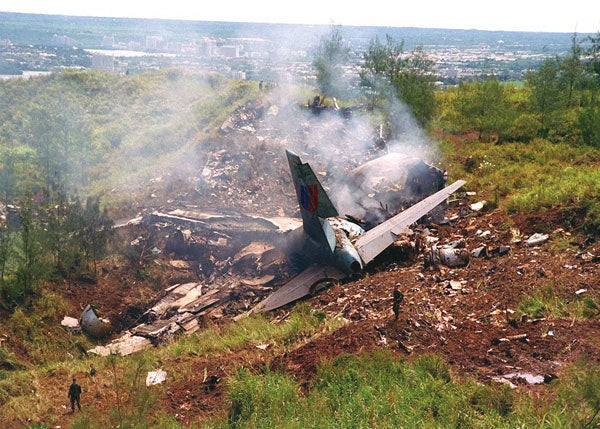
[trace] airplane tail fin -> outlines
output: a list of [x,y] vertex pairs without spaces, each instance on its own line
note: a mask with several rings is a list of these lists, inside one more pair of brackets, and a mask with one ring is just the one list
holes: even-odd
[[314,240],[320,243],[327,243],[332,251],[335,247],[335,237],[332,229],[326,218],[339,215],[309,164],[301,161],[298,155],[286,149],[287,157],[296,192],[297,197],[303,221],[303,226],[306,233]]

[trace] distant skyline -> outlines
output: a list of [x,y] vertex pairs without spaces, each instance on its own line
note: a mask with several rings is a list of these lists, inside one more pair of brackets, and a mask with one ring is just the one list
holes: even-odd
[[98,1],[80,0],[0,0],[0,12],[15,12],[59,15],[177,19],[204,21],[216,21],[346,25],[461,29],[579,33],[597,33],[600,29],[600,0],[545,1],[509,0],[490,2],[466,0],[443,1],[439,0],[413,1],[368,0],[364,1],[346,0],[297,0],[292,2],[265,0],[216,0],[197,2],[186,0],[102,0]]

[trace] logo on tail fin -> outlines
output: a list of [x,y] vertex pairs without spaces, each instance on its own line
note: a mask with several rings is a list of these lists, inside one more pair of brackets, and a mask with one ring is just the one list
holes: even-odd
[[302,184],[300,187],[300,203],[302,208],[310,212],[314,212],[317,211],[319,203],[318,196],[318,185],[316,184],[306,186]]

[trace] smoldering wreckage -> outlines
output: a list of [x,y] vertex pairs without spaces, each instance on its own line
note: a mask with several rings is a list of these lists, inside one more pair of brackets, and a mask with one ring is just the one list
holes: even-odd
[[[392,253],[394,258],[421,258],[424,270],[438,265],[450,268],[468,266],[470,259],[511,252],[508,246],[493,248],[479,245],[471,250],[465,239],[450,240],[444,243],[435,234],[435,225],[448,224],[481,211],[486,201],[469,201],[476,195],[459,191],[465,181],[458,181],[445,188],[445,173],[420,159],[393,152],[378,157],[346,172],[350,188],[331,192],[352,192],[361,209],[359,214],[340,216],[308,163],[303,163],[298,155],[288,150],[287,157],[301,217],[267,216],[241,210],[214,210],[190,204],[183,207],[155,210],[133,219],[116,223],[116,229],[136,228],[141,225],[154,231],[162,238],[151,249],[142,235],[129,244],[139,252],[151,252],[168,258],[170,266],[183,272],[194,272],[202,281],[176,283],[164,290],[161,297],[150,305],[133,326],[123,332],[113,332],[110,321],[105,319],[90,305],[86,306],[79,319],[65,317],[62,325],[100,339],[117,337],[88,351],[100,355],[118,354],[126,355],[165,343],[178,333],[191,334],[201,329],[207,321],[228,318],[236,320],[255,311],[270,311],[318,293],[329,285],[358,277],[366,266]],[[255,133],[255,122],[259,116],[255,103],[245,106],[223,124],[222,132]],[[206,166],[201,173],[214,187],[236,171],[229,165],[217,162]],[[549,237],[535,235],[527,245],[540,245]],[[216,154],[222,160],[227,158],[226,150]],[[458,291],[463,285],[457,283],[449,286]]]
[[[415,234],[407,228],[435,209],[464,184],[462,180],[444,188],[444,172],[418,159],[391,153],[364,164],[349,173],[355,190],[360,190],[363,207],[370,208],[359,218],[339,215],[310,166],[292,152],[286,151],[302,219],[281,216],[271,217],[231,210],[203,210],[197,207],[152,212],[140,217],[116,224],[114,228],[126,228],[141,225],[155,229],[164,238],[162,246],[145,250],[170,256],[169,264],[176,269],[201,271],[207,281],[176,284],[166,289],[161,298],[145,311],[138,324],[105,345],[100,345],[88,351],[101,355],[115,353],[126,355],[166,342],[180,331],[191,334],[201,329],[206,319],[241,318],[255,311],[269,311],[288,305],[329,285],[358,275],[366,265],[391,246],[408,246],[412,252],[423,247],[433,237],[427,237],[427,231]],[[110,321],[103,318],[88,304],[79,319],[66,316],[62,323],[76,332],[80,330],[95,338],[104,338],[111,333]],[[446,264],[465,263],[462,250],[430,244],[427,252],[437,255],[431,261]],[[438,222],[453,222],[438,211],[433,214]],[[140,248],[145,245],[143,236],[131,242],[131,246]],[[384,194],[388,205],[384,209],[375,202]],[[388,220],[380,222],[387,213]]]

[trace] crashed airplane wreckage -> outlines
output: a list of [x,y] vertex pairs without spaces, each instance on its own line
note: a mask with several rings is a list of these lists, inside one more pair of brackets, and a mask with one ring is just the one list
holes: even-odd
[[[290,151],[286,152],[303,223],[288,218],[270,218],[237,214],[231,217],[213,213],[178,210],[167,213],[151,213],[150,221],[183,225],[212,232],[212,241],[207,239],[206,244],[233,239],[223,231],[237,231],[236,235],[248,233],[275,234],[289,254],[303,255],[308,267],[247,311],[237,315],[236,319],[254,312],[271,311],[314,293],[323,282],[340,281],[357,274],[393,243],[414,223],[437,207],[466,182],[459,180],[444,189],[438,175],[432,176],[433,188],[426,191],[428,196],[399,214],[366,231],[360,224],[349,217],[340,216],[309,164],[302,162],[298,155]],[[223,316],[223,309],[218,306],[235,298],[236,288],[225,281],[221,287],[207,286],[194,282],[177,284],[165,291],[164,297],[145,313],[141,319],[145,322],[130,330],[123,336],[105,346],[98,346],[89,351],[100,355],[133,353],[161,342],[181,330],[190,334],[200,329],[202,316]],[[275,246],[266,242],[254,241],[237,251],[234,258],[227,258],[230,264],[251,256],[250,260],[269,266],[279,263],[282,255],[276,251]],[[257,289],[272,290],[266,286],[276,276],[266,275],[244,279],[241,283]],[[170,247],[185,246],[186,234],[178,229],[171,237]],[[262,272],[255,265],[254,274]]]
[[367,231],[355,222],[340,216],[309,164],[305,163],[293,152],[287,151],[287,157],[295,187],[303,222],[303,237],[302,248],[304,253],[312,256],[316,262],[254,307],[253,311],[267,311],[276,309],[312,293],[316,284],[325,280],[341,280],[358,273],[369,263],[395,242],[398,237],[407,231],[409,226],[430,212],[467,182],[460,180],[426,198],[395,216]]

